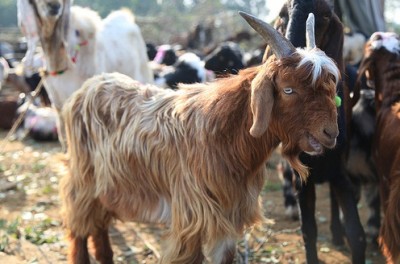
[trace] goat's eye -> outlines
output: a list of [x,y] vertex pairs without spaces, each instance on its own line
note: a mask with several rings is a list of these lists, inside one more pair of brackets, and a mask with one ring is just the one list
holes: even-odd
[[285,94],[292,94],[293,93],[293,89],[291,88],[284,88],[283,90]]

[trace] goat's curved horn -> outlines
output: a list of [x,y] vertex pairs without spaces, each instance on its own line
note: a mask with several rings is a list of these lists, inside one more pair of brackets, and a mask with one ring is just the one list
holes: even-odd
[[281,34],[277,31],[269,24],[255,17],[244,12],[239,11],[239,13],[247,22],[250,26],[260,34],[271,48],[273,52],[278,59],[290,56],[291,54],[295,52],[295,48],[289,40],[288,40]]
[[316,47],[315,36],[315,29],[314,31],[315,25],[315,19],[313,13],[309,13],[306,23],[306,47],[308,50],[312,49]]

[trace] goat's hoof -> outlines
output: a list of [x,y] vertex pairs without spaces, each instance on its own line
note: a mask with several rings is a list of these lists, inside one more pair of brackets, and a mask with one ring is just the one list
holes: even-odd
[[333,237],[332,240],[333,245],[336,247],[343,247],[345,244],[343,237]]
[[285,215],[292,219],[294,221],[300,220],[299,219],[299,214],[297,206],[290,206],[286,207],[285,211]]

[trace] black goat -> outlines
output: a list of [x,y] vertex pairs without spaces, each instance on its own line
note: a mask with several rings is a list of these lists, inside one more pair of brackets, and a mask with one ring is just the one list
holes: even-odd
[[[315,183],[329,182],[331,197],[331,228],[333,239],[333,243],[342,246],[346,235],[351,250],[353,263],[365,263],[365,252],[366,244],[364,231],[359,218],[356,199],[351,182],[346,173],[345,162],[350,125],[351,113],[350,96],[346,86],[340,84],[337,88],[337,94],[341,99],[342,103],[338,109],[338,122],[340,132],[337,147],[333,150],[329,150],[322,156],[317,157],[302,153],[301,159],[310,169],[310,176],[307,182],[298,187],[298,195],[301,217],[301,228],[306,250],[307,263],[318,263],[317,248],[317,224],[315,218],[315,204],[316,198]],[[316,42],[317,46],[325,51],[327,55],[334,59],[343,75],[344,67],[342,54],[343,42],[343,27],[339,19],[325,0],[288,0],[280,12],[280,16],[275,25],[296,47],[306,47],[306,42],[304,31],[305,22],[309,13],[314,13],[316,18],[315,28]],[[344,229],[339,216],[339,205],[344,215]]]
[[367,224],[367,232],[373,243],[377,243],[379,232],[381,219],[380,214],[380,201],[378,179],[375,164],[372,153],[372,144],[375,132],[376,115],[375,104],[375,91],[370,89],[362,89],[360,92],[360,97],[357,103],[353,108],[352,114],[351,127],[352,132],[349,144],[349,151],[346,166],[347,171],[354,185],[357,201],[361,196],[361,186],[364,190],[364,196],[369,209],[369,214]]
[[239,45],[233,42],[224,42],[218,46],[209,54],[204,58],[205,64],[205,68],[212,71],[218,75],[233,74],[237,74],[239,70],[244,68],[243,57],[243,53]]

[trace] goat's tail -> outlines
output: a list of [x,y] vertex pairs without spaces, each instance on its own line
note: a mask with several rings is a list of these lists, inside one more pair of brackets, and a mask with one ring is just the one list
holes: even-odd
[[400,171],[397,171],[393,176],[391,180],[389,198],[387,201],[387,207],[385,211],[385,215],[382,226],[380,231],[380,235],[379,242],[381,246],[383,253],[387,259],[387,263],[400,263]]

